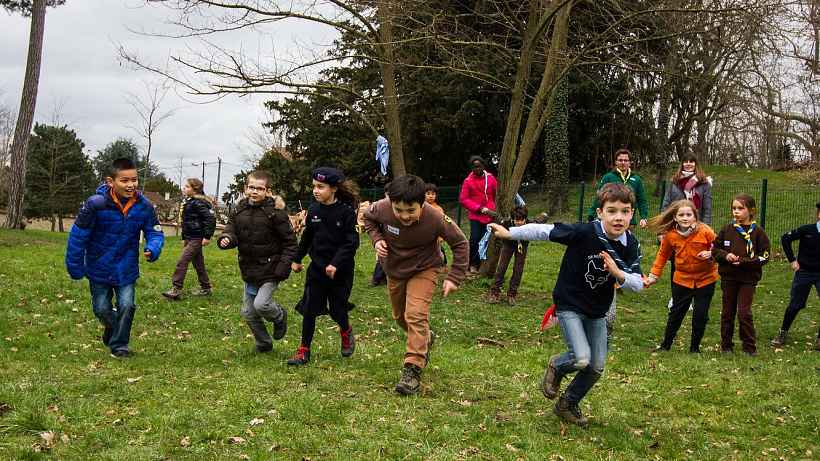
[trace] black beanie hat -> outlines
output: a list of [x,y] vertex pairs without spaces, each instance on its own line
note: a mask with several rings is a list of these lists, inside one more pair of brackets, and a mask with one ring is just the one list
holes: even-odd
[[319,167],[314,170],[312,174],[312,178],[317,181],[325,183],[331,186],[335,186],[344,181],[345,179],[344,174],[339,170],[335,168],[329,167]]

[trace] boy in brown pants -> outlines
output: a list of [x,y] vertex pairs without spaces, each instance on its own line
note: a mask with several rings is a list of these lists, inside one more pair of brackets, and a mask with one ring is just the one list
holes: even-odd
[[468,241],[458,226],[448,217],[425,202],[425,182],[417,176],[406,175],[393,180],[387,188],[387,198],[374,202],[364,214],[365,227],[374,245],[388,279],[388,289],[394,319],[407,335],[406,350],[402,375],[394,390],[404,396],[418,393],[422,369],[427,365],[434,336],[429,327],[429,310],[443,258],[438,241],[439,236],[447,242],[453,253],[453,263],[443,286],[444,297],[456,290],[464,278],[468,264],[469,250]]

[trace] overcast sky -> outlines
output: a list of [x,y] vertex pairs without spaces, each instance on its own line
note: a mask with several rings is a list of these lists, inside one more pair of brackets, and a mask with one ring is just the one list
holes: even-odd
[[[167,9],[159,3],[148,4],[141,0],[68,0],[64,6],[48,9],[35,122],[52,123],[57,106],[61,122],[75,130],[92,156],[118,137],[130,137],[142,146],[144,141],[128,126],[139,125],[139,118],[126,100],[127,93],[146,94],[143,82],[157,79],[145,71],[136,71],[120,61],[117,50],[119,44],[138,52],[141,57],[155,63],[162,63],[171,54],[187,46],[202,47],[200,42],[185,42],[167,38],[146,37],[130,31],[170,31],[165,22],[170,16]],[[215,162],[206,166],[206,193],[214,194],[218,155],[224,162],[220,188],[223,193],[227,184],[258,150],[247,139],[249,133],[266,117],[262,105],[268,97],[228,97],[206,104],[192,102],[190,96],[172,90],[163,104],[163,108],[176,109],[176,113],[159,127],[154,138],[151,157],[171,179],[177,181],[179,157],[183,155],[184,176],[201,176],[201,167],[190,166],[194,162]],[[0,103],[18,110],[24,73],[30,24],[28,18],[0,11]],[[323,27],[292,23],[277,23],[276,29],[267,29],[264,37],[257,31],[245,31],[217,38],[221,45],[236,49],[240,47],[251,55],[270,54],[272,45],[276,47],[278,55],[283,55],[283,49],[295,49],[295,43],[302,47],[331,43],[333,32]]]

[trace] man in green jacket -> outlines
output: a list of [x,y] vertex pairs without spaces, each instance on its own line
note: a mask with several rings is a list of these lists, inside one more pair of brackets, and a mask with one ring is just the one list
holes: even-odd
[[[626,149],[621,149],[615,152],[615,169],[604,174],[598,182],[596,186],[596,192],[602,188],[605,184],[612,183],[617,183],[624,184],[631,188],[635,195],[637,207],[641,217],[639,223],[637,220],[637,213],[634,214],[630,223],[632,226],[639,224],[641,228],[645,228],[647,224],[647,220],[649,213],[645,190],[641,177],[632,171],[630,167],[631,163],[630,158],[631,152]],[[596,197],[588,211],[588,218],[590,222],[597,216],[596,209],[600,206]]]

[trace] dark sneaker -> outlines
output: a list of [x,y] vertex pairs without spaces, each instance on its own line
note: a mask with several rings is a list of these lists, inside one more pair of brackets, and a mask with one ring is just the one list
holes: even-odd
[[260,346],[256,345],[258,346],[255,346],[255,351],[258,353],[268,353],[272,351],[273,349],[272,345],[268,345]]
[[294,355],[289,359],[288,358],[287,364],[293,366],[297,366],[306,365],[310,360],[310,349],[304,346],[305,345],[300,345]]
[[431,352],[431,350],[435,342],[436,336],[433,330],[430,330],[430,339],[428,343],[428,348],[427,352],[425,356],[425,367],[429,364]]
[[515,306],[517,303],[517,296],[515,295],[508,295],[507,300],[508,305],[513,306]]
[[183,294],[181,289],[176,287],[173,287],[167,291],[162,293],[162,295],[166,298],[170,300],[180,300]]
[[581,427],[586,427],[588,424],[588,419],[582,415],[577,403],[568,401],[563,395],[556,403],[554,406],[554,413],[564,421],[573,424],[575,424]]
[[105,325],[104,330],[102,334],[101,339],[104,345],[108,346],[113,333],[113,327],[109,325]]
[[352,331],[352,326],[350,326],[347,331],[342,331],[340,328],[341,344],[341,355],[344,357],[350,357],[354,353],[355,349],[355,338]]
[[541,389],[544,396],[549,399],[554,399],[558,394],[560,390],[560,385],[564,375],[560,374],[555,367],[555,362],[560,355],[553,355],[549,360],[548,366],[542,379],[541,385]]
[[787,340],[787,332],[783,330],[780,330],[776,336],[771,340],[771,346],[776,347],[782,347],[786,344]]
[[113,351],[111,354],[112,357],[117,358],[123,359],[127,358],[131,358],[133,355],[129,350],[125,349],[121,350]]
[[422,369],[415,365],[407,363],[404,366],[401,377],[395,388],[396,392],[403,395],[412,395],[418,393]]
[[273,335],[273,339],[277,340],[281,340],[286,334],[287,330],[287,310],[282,306],[282,319],[278,322],[274,323]]
[[500,302],[500,292],[490,291],[487,296],[487,302],[490,304],[496,304]]
[[210,288],[200,288],[200,289],[192,293],[193,296],[202,297],[208,297],[212,295],[212,289]]

